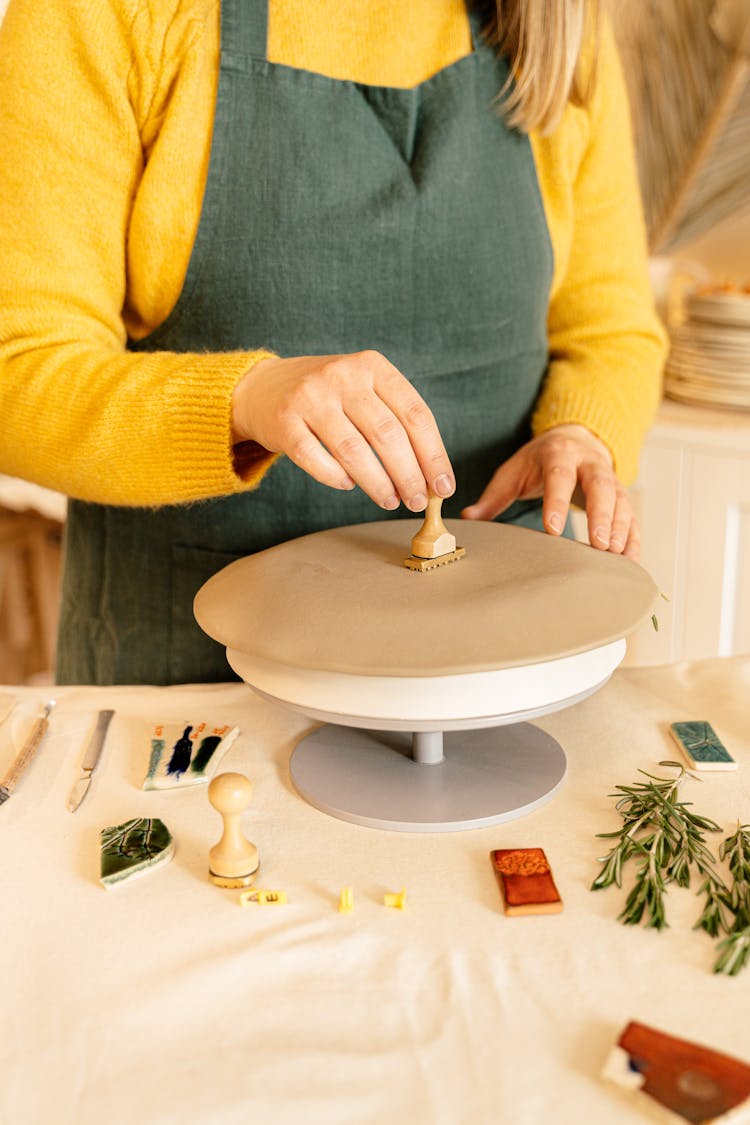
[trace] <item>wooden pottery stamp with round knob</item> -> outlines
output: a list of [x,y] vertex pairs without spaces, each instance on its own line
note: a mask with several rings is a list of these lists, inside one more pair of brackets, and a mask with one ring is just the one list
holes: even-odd
[[208,789],[209,801],[223,818],[223,833],[219,841],[209,852],[209,876],[214,883],[220,886],[234,888],[250,886],[259,867],[258,849],[243,836],[240,826],[241,815],[249,806],[252,796],[252,784],[243,774],[228,772],[217,775],[210,783]]

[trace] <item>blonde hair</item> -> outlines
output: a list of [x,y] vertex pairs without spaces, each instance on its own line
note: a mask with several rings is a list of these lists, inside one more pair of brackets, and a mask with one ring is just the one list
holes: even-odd
[[482,0],[476,5],[485,17],[484,35],[510,62],[510,78],[501,92],[501,105],[509,124],[526,132],[537,130],[546,133],[554,129],[569,101],[577,105],[585,105],[590,97],[594,75],[594,63],[598,36],[599,0]]

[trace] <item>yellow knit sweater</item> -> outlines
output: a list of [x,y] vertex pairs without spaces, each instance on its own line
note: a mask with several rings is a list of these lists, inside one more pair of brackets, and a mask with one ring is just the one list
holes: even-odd
[[[241,480],[233,465],[230,432],[231,394],[240,376],[267,353],[189,354],[127,352],[126,337],[142,338],[164,321],[179,296],[199,218],[208,159],[219,51],[220,0],[11,0],[0,36],[0,470],[95,502],[151,505],[232,493],[258,484],[270,456]],[[569,107],[555,135],[531,138],[556,263],[549,314],[550,369],[534,417],[535,433],[562,422],[582,422],[607,443],[625,483],[635,476],[639,446],[657,403],[664,343],[647,282],[645,244],[622,80],[610,33],[605,34],[595,97],[588,110]],[[350,5],[333,0],[270,0],[268,57],[275,62],[371,84],[409,87],[472,50],[464,0],[370,0]]]

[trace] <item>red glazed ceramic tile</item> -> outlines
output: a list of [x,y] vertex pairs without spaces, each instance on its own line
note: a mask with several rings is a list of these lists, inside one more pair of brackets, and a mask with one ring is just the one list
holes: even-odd
[[518,848],[514,849],[499,849],[491,851],[491,860],[502,891],[505,913],[511,915],[556,913],[562,910],[563,904],[555,883],[544,851],[540,848]]
[[628,1024],[618,1040],[605,1065],[602,1076],[649,1099],[654,1108],[659,1108],[666,1119],[674,1121],[684,1120],[697,1125],[706,1125],[727,1120],[738,1120],[737,1110],[750,1099],[750,1066],[739,1060],[696,1043],[674,1037],[643,1024],[633,1021]]

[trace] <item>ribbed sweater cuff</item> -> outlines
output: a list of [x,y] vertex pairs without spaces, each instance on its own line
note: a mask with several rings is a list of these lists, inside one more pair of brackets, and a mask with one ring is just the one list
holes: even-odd
[[593,400],[583,393],[572,391],[543,397],[532,419],[532,431],[535,436],[558,425],[567,424],[576,424],[585,426],[609,448],[613,458],[614,471],[623,485],[631,485],[637,476],[639,440],[630,427],[625,426],[618,413],[600,400]]
[[[232,445],[232,394],[237,383],[257,362],[274,356],[272,352],[260,351],[249,353],[213,353],[186,357],[187,365],[166,388],[165,414],[169,437],[168,454],[171,458],[176,502],[226,495],[255,487],[278,455],[267,451],[253,443],[244,443],[239,447]],[[241,448],[252,445],[252,451]]]

